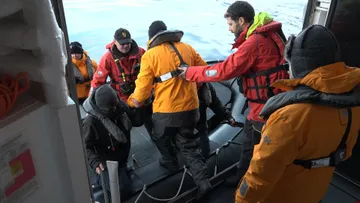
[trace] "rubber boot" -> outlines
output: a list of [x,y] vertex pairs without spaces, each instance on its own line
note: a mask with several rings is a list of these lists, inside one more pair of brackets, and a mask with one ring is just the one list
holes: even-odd
[[199,181],[197,185],[198,187],[198,191],[196,196],[196,200],[199,200],[203,197],[210,191],[211,187],[211,185],[208,179],[203,180]]

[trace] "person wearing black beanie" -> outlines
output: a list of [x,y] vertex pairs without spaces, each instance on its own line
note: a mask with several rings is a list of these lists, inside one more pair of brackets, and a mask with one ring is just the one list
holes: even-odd
[[[82,57],[82,55],[84,52],[83,47],[82,49],[82,44],[78,43],[80,42],[75,41],[73,42],[71,42],[70,45],[70,53],[73,54],[78,54]],[[78,60],[82,58],[80,58],[77,58]]]
[[291,64],[290,68],[291,76],[294,78],[302,78],[312,71],[319,67],[330,64],[336,63],[340,61],[340,52],[338,43],[333,33],[323,26],[318,25],[314,25],[309,27],[303,31],[296,37],[294,35],[290,36],[289,41],[286,46],[285,51],[285,57],[287,61]]
[[157,20],[150,24],[148,32],[149,40],[152,38],[158,33],[162,31],[163,31],[167,30],[167,26],[166,25],[163,21]]
[[272,87],[280,88],[286,91],[272,97],[267,101],[259,115],[266,121],[261,133],[262,137],[258,146],[254,149],[253,156],[248,170],[241,181],[236,192],[236,203],[247,202],[265,202],[269,203],[282,202],[302,203],[307,202],[319,203],[326,193],[336,167],[351,156],[353,148],[357,141],[360,130],[360,69],[346,66],[340,59],[340,52],[337,40],[331,31],[321,25],[311,25],[297,35],[290,38],[285,49],[285,55],[290,64],[291,79],[279,80],[273,83]]
[[90,87],[91,81],[95,72],[96,71],[98,66],[96,62],[89,57],[88,54],[83,48],[82,44],[77,41],[75,41],[70,43],[70,53],[71,53],[73,69],[76,83],[77,94],[78,98],[79,104],[83,104],[83,103],[88,96],[90,91]]
[[[154,96],[152,122],[153,128],[151,137],[159,150],[161,156],[159,160],[159,164],[166,169],[175,171],[179,169],[179,162],[176,154],[178,150],[182,154],[196,184],[199,187],[196,199],[200,199],[208,192],[211,187],[209,180],[209,176],[204,158],[199,152],[201,148],[198,141],[199,135],[194,133],[199,116],[199,105],[196,84],[188,82],[176,76],[180,73],[176,70],[178,66],[197,65],[206,65],[206,63],[198,53],[188,44],[181,42],[184,33],[179,30],[167,30],[166,24],[161,21],[154,21],[149,27],[149,36],[148,49],[142,57],[140,72],[136,81],[136,87],[134,93],[129,96],[128,103],[130,107],[141,108],[144,104],[146,100],[153,92]],[[176,147],[172,145],[171,140],[176,140]]]
[[[86,153],[90,167],[90,177],[93,184],[102,186],[108,192],[110,192],[109,177],[109,172],[106,167],[106,160],[117,161],[119,165],[118,170],[120,191],[122,199],[126,198],[132,194],[131,187],[131,180],[128,171],[127,163],[131,145],[130,132],[132,128],[132,124],[128,115],[129,108],[125,102],[121,101],[115,90],[108,84],[104,84],[94,90],[87,100],[84,103],[83,107],[87,114],[88,114],[83,121],[82,131],[85,142]],[[105,184],[101,184],[100,180],[101,174]]]

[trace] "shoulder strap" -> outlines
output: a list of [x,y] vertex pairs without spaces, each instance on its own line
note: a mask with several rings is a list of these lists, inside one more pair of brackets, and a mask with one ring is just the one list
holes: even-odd
[[123,80],[123,82],[126,82],[126,78],[125,75],[124,70],[121,65],[119,59],[116,57],[115,56],[111,50],[109,48],[109,51],[114,59],[114,61],[118,68],[121,74],[121,76]]
[[351,108],[347,108],[348,117],[348,121],[345,132],[340,143],[335,151],[330,154],[329,156],[321,158],[316,159],[304,160],[294,160],[293,164],[303,166],[303,167],[308,169],[326,167],[336,167],[337,165],[345,160],[346,156],[347,147],[346,142],[348,138],[350,131],[352,123],[352,112]]
[[268,76],[274,73],[279,72],[283,70],[284,70],[288,71],[289,69],[289,65],[288,63],[284,63],[284,64],[278,66],[265,70],[253,73],[250,73],[246,75],[246,77],[251,78],[255,78],[259,76]]
[[347,147],[346,142],[348,138],[350,131],[352,123],[352,110],[351,108],[347,108],[348,118],[348,122],[345,133],[344,134],[340,143],[337,148],[338,149],[345,149]]
[[133,75],[138,75],[138,74],[140,71],[140,61],[138,57],[137,56],[135,60],[136,62],[134,66],[132,66]]
[[276,46],[278,53],[280,57],[279,58],[279,63],[277,64],[282,64],[285,62],[284,55],[283,51],[280,51],[285,49],[286,41],[287,41],[283,32],[281,28],[278,29],[273,31],[272,31],[264,33],[257,33],[266,38],[267,38],[272,41],[272,43]]
[[[174,70],[169,72],[158,77],[155,77],[154,80],[155,83],[160,83],[170,79],[176,77],[182,73],[183,72],[178,69],[176,69]],[[188,67],[188,65],[186,64],[178,50],[173,43],[174,42],[168,42],[171,47],[175,52],[179,58],[180,62],[180,67]]]
[[179,58],[180,62],[180,66],[188,66],[183,59],[181,55],[178,50],[173,43],[174,42],[169,42],[169,43],[171,47],[175,52]]

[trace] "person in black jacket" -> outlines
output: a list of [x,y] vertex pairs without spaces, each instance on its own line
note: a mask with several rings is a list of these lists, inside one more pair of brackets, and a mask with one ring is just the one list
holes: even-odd
[[207,120],[207,108],[209,107],[215,114],[216,120],[228,120],[231,125],[235,125],[235,121],[230,112],[227,108],[225,108],[217,96],[216,92],[213,86],[209,83],[202,83],[198,89],[199,104],[200,118],[197,124],[196,128],[200,137],[200,143],[202,151],[202,155],[206,158],[208,157],[210,150],[210,145],[208,135],[209,128]]
[[104,172],[105,187],[106,191],[110,191],[109,180],[109,175],[105,165],[107,160],[117,161],[119,164],[119,169],[120,193],[123,198],[130,194],[131,182],[127,172],[127,161],[131,145],[130,136],[130,132],[132,125],[127,113],[129,111],[128,106],[124,102],[120,100],[115,90],[106,83],[93,91],[89,98],[83,104],[84,108],[88,115],[86,117],[83,121],[83,135],[85,142],[86,152],[89,164],[94,173],[90,173],[93,183],[100,185],[100,174]]

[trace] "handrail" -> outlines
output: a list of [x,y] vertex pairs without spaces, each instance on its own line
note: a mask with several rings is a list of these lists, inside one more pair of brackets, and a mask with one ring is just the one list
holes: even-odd
[[109,181],[111,198],[111,202],[114,203],[121,203],[120,194],[119,179],[118,166],[118,162],[116,161],[106,161],[106,163],[109,175]]

